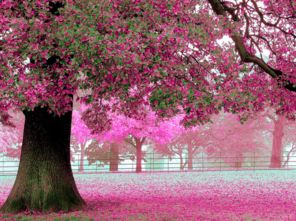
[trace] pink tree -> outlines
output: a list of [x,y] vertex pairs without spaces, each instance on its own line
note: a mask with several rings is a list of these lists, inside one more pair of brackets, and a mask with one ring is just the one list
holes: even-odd
[[[285,116],[268,114],[267,116],[271,121],[273,125],[272,136],[272,152],[270,162],[270,168],[280,168],[284,166],[288,163],[290,156],[293,152],[295,149],[294,145],[295,141],[295,121],[293,121],[287,120]],[[284,148],[289,145],[293,146],[287,154],[286,158],[287,158],[285,162],[283,162],[284,158]]]
[[271,127],[268,131],[271,133],[272,144],[271,145],[272,147],[271,152],[270,163],[269,167],[272,168],[281,168],[282,166],[282,162],[284,153],[283,152],[284,148],[287,144],[293,140],[291,135],[291,131],[293,131],[294,123],[295,125],[294,121],[291,121],[286,118],[286,116],[282,115],[275,114],[273,110],[272,109],[268,109],[261,115],[267,118],[266,119],[270,121]]
[[5,152],[5,155],[9,157],[16,158],[20,158],[21,153],[20,148],[22,141],[23,130],[24,124],[24,117],[22,113],[20,112],[14,112],[10,113],[11,118],[10,123],[12,124],[6,125],[7,126],[3,125],[1,127],[1,137],[0,135],[1,141],[1,145],[2,151],[0,151],[1,152]]
[[110,130],[104,133],[100,136],[102,141],[108,141],[111,143],[119,143],[123,141],[127,142],[130,145],[135,148],[136,152],[136,172],[142,172],[142,164],[143,156],[142,147],[144,143],[148,140],[158,144],[163,144],[170,141],[179,131],[178,128],[182,126],[179,125],[180,121],[180,117],[176,117],[170,120],[162,121],[164,120],[159,119],[153,111],[147,111],[144,119],[136,119],[125,117],[127,116],[113,114],[112,119],[112,125]]
[[71,130],[73,143],[74,143],[78,146],[80,154],[80,156],[79,171],[82,172],[84,171],[84,167],[85,149],[88,141],[89,141],[95,137],[91,134],[91,130],[86,126],[84,122],[81,118],[81,110],[75,110],[73,111],[72,120],[72,126]]
[[182,147],[187,146],[187,159],[184,163],[181,169],[188,165],[188,170],[192,170],[193,168],[193,159],[194,155],[198,153],[200,151],[204,151],[208,146],[212,145],[212,141],[209,138],[209,128],[205,125],[206,126],[201,126],[191,129],[184,130],[182,134],[181,134],[176,137],[174,142]]
[[124,153],[128,151],[128,149],[124,143],[120,143],[114,142],[111,143],[106,141],[102,143],[98,143],[100,142],[96,140],[93,140],[91,144],[87,147],[86,152],[88,159],[89,163],[94,163],[97,161],[99,161],[104,164],[108,164],[109,166],[109,171],[114,172],[118,171],[119,167],[119,162],[124,159],[121,159],[119,153]]
[[[198,151],[201,147],[201,144],[206,144],[202,142],[202,141],[205,136],[204,135],[204,131],[202,131],[202,127],[198,127],[189,129],[181,128],[180,126],[179,130],[179,134],[178,132],[175,137],[168,144],[162,145],[157,145],[157,147],[158,151],[162,153],[170,156],[175,155],[177,155],[180,160],[180,170],[184,170],[187,165],[190,171],[191,170],[193,169],[193,158],[194,156]],[[188,158],[184,159],[183,155],[186,148],[187,150],[187,157]]]
[[243,124],[240,123],[236,115],[228,114],[222,114],[216,118],[214,122],[210,127],[209,139],[211,140],[211,145],[207,151],[210,156],[217,157],[227,163],[234,167],[238,168],[242,167],[242,164],[244,160],[246,153],[254,153],[259,150],[264,149],[268,149],[264,141],[263,131],[271,128],[270,124],[266,122],[265,117],[260,115],[255,118],[250,119]]
[[283,116],[268,114],[268,118],[272,121],[273,125],[272,138],[272,150],[270,162],[270,168],[280,168],[282,163],[283,151],[283,141],[285,124],[287,123],[286,118],[287,117]]
[[[143,114],[138,107],[142,105],[149,105],[161,116],[170,117],[181,111],[186,113],[183,122],[188,125],[209,121],[211,114],[216,113],[223,107],[225,111],[238,113],[264,110],[264,104],[272,105],[279,112],[285,112],[288,117],[292,118],[296,107],[295,90],[295,26],[294,5],[290,0],[274,1],[233,1],[211,0],[191,1],[117,0],[105,1],[101,0],[79,1],[66,0],[34,1],[21,1],[1,0],[0,5],[0,92],[1,96],[0,107],[4,112],[11,108],[23,111],[26,117],[19,170],[12,192],[1,209],[7,212],[15,212],[23,210],[69,210],[82,207],[84,203],[76,187],[70,165],[70,141],[73,97],[79,88],[90,92],[80,100],[90,102],[102,128],[106,126],[101,122],[107,122],[106,110],[115,109],[128,116],[139,116]],[[270,52],[268,63],[263,58],[263,50]],[[104,105],[102,100],[116,100],[110,105]],[[7,123],[7,117],[1,112],[0,120]],[[232,43],[220,42],[228,37]]]
[[16,158],[19,157],[19,148],[15,148],[11,147],[14,145],[18,145],[19,139],[19,132],[16,128],[6,127],[1,124],[0,127],[0,133],[1,137],[0,141],[1,147],[0,152],[10,157]]

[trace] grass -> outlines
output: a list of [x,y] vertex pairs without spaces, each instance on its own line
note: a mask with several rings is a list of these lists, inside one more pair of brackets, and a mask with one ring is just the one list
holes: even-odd
[[[74,221],[78,220],[85,221],[138,220],[157,221],[186,220],[221,220],[226,221],[230,220],[249,221],[281,221],[296,220],[296,188],[294,188],[296,181],[296,171],[270,170],[266,171],[246,171],[200,172],[173,173],[113,174],[74,175],[81,194],[87,202],[88,206],[81,211],[64,214],[53,213],[45,215],[29,215],[25,214],[11,215],[0,215],[0,220],[7,221],[17,220],[28,221],[35,220]],[[15,177],[0,177],[0,204],[3,203],[9,192]]]

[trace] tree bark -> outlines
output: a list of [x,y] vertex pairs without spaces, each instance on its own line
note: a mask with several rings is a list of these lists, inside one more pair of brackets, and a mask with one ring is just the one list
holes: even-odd
[[193,149],[191,145],[188,145],[188,170],[192,170],[193,168]]
[[285,117],[283,116],[279,116],[277,120],[274,121],[273,141],[272,146],[272,154],[270,164],[270,168],[281,168],[282,160],[282,154],[283,148],[282,143],[284,132],[283,133],[284,127]]
[[12,213],[28,210],[40,211],[44,212],[49,211],[70,211],[82,208],[85,203],[78,192],[72,172],[70,162],[70,147],[71,119],[72,111],[61,116],[57,116],[48,113],[46,109],[42,108],[36,108],[32,111],[28,111],[24,112],[25,116],[25,123],[22,148],[19,167],[16,179],[13,187],[6,201],[0,211]]
[[85,149],[85,145],[87,144],[84,143],[82,144],[81,145],[81,150],[80,159],[79,170],[78,168],[79,172],[84,172],[84,161]]
[[114,172],[118,171],[119,161],[119,149],[117,144],[115,143],[111,143],[110,146],[110,171]]
[[138,173],[142,172],[142,143],[140,139],[139,138],[135,138],[136,146],[136,172]]
[[234,167],[238,169],[241,168],[242,168],[243,158],[243,154],[241,153],[237,153],[235,157]]
[[237,168],[242,168],[242,162],[240,161],[236,161],[234,167]]

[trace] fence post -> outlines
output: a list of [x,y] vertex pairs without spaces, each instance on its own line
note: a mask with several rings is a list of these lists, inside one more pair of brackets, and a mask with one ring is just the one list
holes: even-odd
[[221,150],[219,154],[220,166],[220,171],[223,169],[221,167],[223,166],[221,165],[222,163],[221,152]]
[[256,152],[254,150],[253,157],[253,171],[255,171],[256,167],[256,161],[255,156]]
[[153,155],[153,161],[152,159],[153,164],[153,166],[152,164],[153,170],[152,169],[153,173],[155,171],[155,167],[154,166],[155,160],[154,149],[152,149],[153,153],[152,151]]
[[5,155],[1,154],[1,158],[2,166],[1,174],[4,174],[4,156]]
[[132,170],[134,173],[134,160],[132,160]]
[[204,152],[202,150],[202,171],[204,171]]

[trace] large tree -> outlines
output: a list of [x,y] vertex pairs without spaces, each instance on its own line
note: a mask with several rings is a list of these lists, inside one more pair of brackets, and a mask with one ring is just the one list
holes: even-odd
[[[292,117],[296,106],[294,78],[295,68],[295,2],[288,0],[251,1],[193,0],[180,1],[176,0],[157,1],[151,0],[84,0],[79,1],[67,0],[36,0],[24,1],[1,0],[0,5],[0,108],[3,113],[10,108],[22,110],[25,116],[25,122],[19,171],[13,188],[7,200],[3,206],[1,211],[42,210],[69,210],[82,207],[84,203],[77,190],[70,166],[70,134],[73,97],[79,88],[89,92],[80,100],[90,102],[93,110],[97,113],[95,118],[89,119],[97,122],[97,129],[101,130],[111,125],[105,110],[117,110],[128,116],[142,117],[141,104],[149,104],[161,117],[171,117],[181,110],[186,113],[182,123],[189,125],[206,122],[210,119],[210,115],[217,112],[223,107],[226,111],[250,113],[254,111],[262,110],[265,103],[269,103],[281,112],[286,112],[288,117]],[[268,63],[259,57],[264,48],[270,52]],[[222,39],[229,36],[233,43],[225,43]],[[6,114],[1,113],[1,121],[7,122]],[[113,102],[104,103],[105,99]]]

